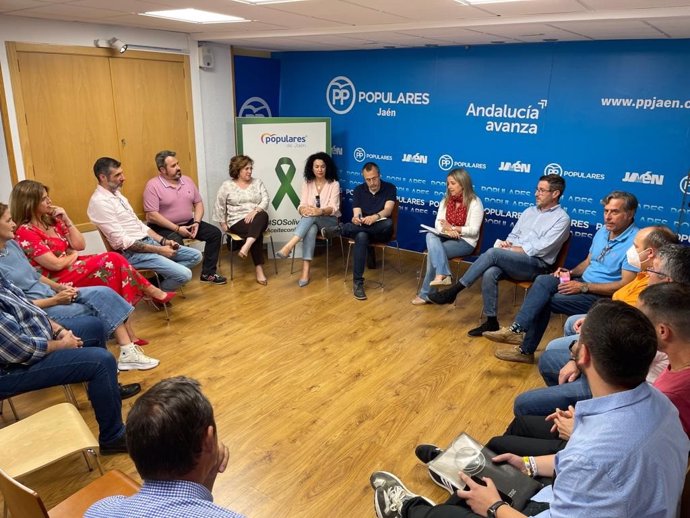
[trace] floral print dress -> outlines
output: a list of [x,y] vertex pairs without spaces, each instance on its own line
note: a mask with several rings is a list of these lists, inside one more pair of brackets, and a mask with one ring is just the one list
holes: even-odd
[[79,256],[77,260],[70,266],[60,271],[52,271],[42,267],[34,259],[47,253],[52,253],[58,257],[66,254],[69,248],[68,234],[69,230],[62,221],[57,220],[54,228],[58,236],[49,235],[41,229],[29,223],[17,227],[15,238],[32,264],[42,275],[60,283],[76,287],[99,286],[108,286],[118,293],[130,304],[134,305],[144,296],[143,290],[151,284],[130,265],[126,258],[115,252],[108,252],[99,254]]

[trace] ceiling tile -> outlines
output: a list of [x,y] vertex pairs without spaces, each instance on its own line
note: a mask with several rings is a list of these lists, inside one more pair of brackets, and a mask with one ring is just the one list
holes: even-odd
[[646,23],[658,29],[673,38],[690,38],[690,22],[688,19],[676,18],[657,18],[652,20],[645,20]]
[[593,39],[636,39],[655,38],[664,37],[658,31],[641,21],[633,20],[603,21],[595,20],[585,21],[561,22],[552,24],[552,25],[565,31],[569,31],[586,36]]
[[690,1],[686,0],[579,0],[582,4],[593,10],[646,9],[658,8],[690,6]]
[[477,7],[490,13],[502,16],[519,16],[560,13],[571,13],[586,12],[587,10],[583,5],[575,0],[531,0],[526,2],[510,2],[482,5]]
[[17,10],[31,8],[46,5],[40,1],[34,0],[0,0],[0,12],[9,12]]
[[368,6],[385,12],[394,13],[406,18],[419,21],[434,20],[465,19],[469,19],[486,17],[487,13],[479,9],[472,7],[463,5],[451,0],[399,1],[401,0],[375,0],[371,1],[361,0],[342,0],[352,4]]

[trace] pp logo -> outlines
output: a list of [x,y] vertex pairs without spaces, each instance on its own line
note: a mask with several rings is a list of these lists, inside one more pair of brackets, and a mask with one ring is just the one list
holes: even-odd
[[258,118],[269,117],[273,117],[269,106],[265,100],[259,97],[251,97],[244,102],[239,111],[238,116],[241,117],[254,117]]
[[452,156],[447,154],[443,154],[439,159],[438,164],[441,170],[446,171],[450,170],[454,164],[454,160]]
[[690,177],[686,176],[687,177],[682,178],[680,182],[679,186],[681,190],[684,194],[690,194]]
[[326,98],[328,105],[333,112],[340,115],[348,113],[353,107],[355,103],[356,91],[355,87],[352,81],[345,76],[338,76],[331,80],[327,87]]
[[551,163],[547,165],[546,165],[544,169],[544,173],[545,175],[554,174],[560,176],[564,175],[563,174],[563,170],[560,164],[556,163]]
[[366,153],[364,149],[360,147],[359,147],[354,150],[353,155],[354,159],[358,162],[362,162],[364,161],[366,157]]

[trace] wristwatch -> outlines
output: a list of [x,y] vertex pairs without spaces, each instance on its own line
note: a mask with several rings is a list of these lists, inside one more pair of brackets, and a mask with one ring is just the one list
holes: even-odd
[[490,506],[487,510],[487,518],[496,518],[496,513],[498,509],[499,508],[504,505],[508,505],[507,502],[503,501],[504,500],[499,500]]
[[580,292],[583,293],[588,293],[589,291],[589,285],[586,283],[582,283],[580,288]]

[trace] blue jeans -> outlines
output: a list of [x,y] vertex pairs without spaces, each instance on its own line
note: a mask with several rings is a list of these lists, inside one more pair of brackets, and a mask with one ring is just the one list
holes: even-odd
[[[174,257],[170,259],[158,254],[123,251],[123,255],[127,258],[131,265],[138,269],[150,269],[155,271],[165,279],[161,283],[160,288],[165,291],[174,291],[180,286],[188,282],[192,277],[192,273],[190,269],[200,263],[202,259],[202,253],[196,249],[184,246],[180,246]],[[152,238],[146,237],[142,241],[146,244],[156,246],[160,246]]]
[[102,321],[106,329],[106,337],[111,336],[116,328],[122,324],[135,309],[110,287],[102,286],[95,287],[88,287],[78,288],[78,297],[76,302],[66,305],[58,305],[43,309],[50,318],[67,328],[71,328],[70,322],[76,318],[87,316],[96,316]]
[[581,318],[585,318],[587,314],[576,314],[568,317],[564,325],[564,336],[568,336],[576,334],[574,329],[574,325],[577,320]]
[[[542,377],[547,385],[557,385],[560,370],[569,359],[569,348],[573,341],[579,339],[579,334],[576,334],[573,327],[576,321],[586,315],[579,314],[570,316],[566,321],[564,325],[564,336],[555,339],[548,343],[544,352],[539,359],[539,370]],[[565,350],[565,356],[561,353]]]
[[335,226],[338,222],[336,216],[306,216],[301,218],[294,231],[294,235],[298,237],[302,240],[302,256],[303,260],[311,261],[313,258],[317,234],[320,229],[326,227]]
[[530,281],[539,275],[549,271],[550,267],[540,259],[505,249],[497,248],[491,248],[479,256],[476,260],[459,280],[462,285],[469,287],[481,277],[482,281],[483,310],[486,317],[497,317],[498,286],[499,280],[505,277],[520,281]]
[[387,243],[392,236],[393,230],[393,224],[392,219],[388,218],[377,222],[370,226],[362,225],[356,225],[352,223],[347,223],[343,226],[342,235],[354,240],[353,277],[353,282],[358,285],[364,282],[363,274],[366,262],[367,249],[370,243]]
[[557,289],[560,282],[558,277],[549,274],[538,276],[535,280],[528,292],[524,302],[514,320],[526,331],[521,350],[527,354],[534,353],[547,327],[552,313],[571,315],[586,313],[599,297],[593,294],[585,293],[566,295],[558,293]]
[[88,393],[99,427],[99,443],[104,444],[113,442],[125,432],[121,414],[121,401],[117,377],[117,370],[115,358],[105,347],[105,330],[102,322],[97,318],[89,316],[70,319],[69,328],[84,341],[84,348],[58,350],[51,353],[32,365],[13,365],[0,367],[0,398],[49,387],[82,382],[88,382]]
[[587,399],[591,399],[592,395],[586,377],[582,374],[578,379],[573,382],[536,389],[525,392],[516,397],[514,404],[514,416],[527,415],[536,415],[545,416],[551,413],[557,408],[566,409],[569,405],[573,405],[578,401]]
[[451,275],[449,263],[449,258],[468,256],[475,248],[462,239],[454,239],[442,238],[430,232],[426,234],[426,241],[428,253],[426,268],[426,273],[418,296],[426,301],[430,290],[430,282],[434,279],[436,275]]

